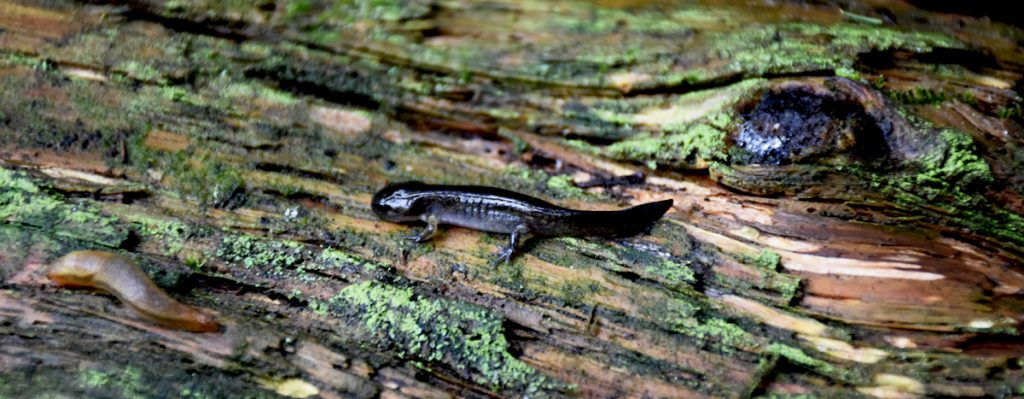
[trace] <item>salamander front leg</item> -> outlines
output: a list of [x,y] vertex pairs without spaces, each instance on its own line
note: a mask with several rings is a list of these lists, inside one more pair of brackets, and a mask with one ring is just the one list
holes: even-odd
[[529,234],[528,228],[524,225],[518,225],[512,232],[510,236],[509,245],[500,252],[495,260],[491,262],[491,267],[495,267],[502,262],[507,263],[509,262],[519,242],[525,239],[525,236]]
[[417,234],[410,236],[404,236],[403,238],[417,243],[421,243],[430,239],[438,232],[438,218],[432,214],[423,219],[427,224],[427,226]]

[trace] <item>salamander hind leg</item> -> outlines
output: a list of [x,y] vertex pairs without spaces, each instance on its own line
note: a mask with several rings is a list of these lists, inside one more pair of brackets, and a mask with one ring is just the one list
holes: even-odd
[[491,262],[491,267],[495,267],[502,263],[509,263],[519,242],[524,240],[529,233],[529,231],[526,225],[518,225],[512,232],[510,236],[509,245],[497,254],[497,258]]
[[437,217],[432,214],[423,219],[428,225],[418,233],[410,236],[404,236],[403,238],[417,243],[421,243],[431,239],[431,238],[435,236],[438,231],[438,226],[439,222]]

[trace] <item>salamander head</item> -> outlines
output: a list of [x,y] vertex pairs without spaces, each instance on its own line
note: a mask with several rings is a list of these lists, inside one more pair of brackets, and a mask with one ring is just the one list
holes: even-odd
[[407,222],[420,220],[420,216],[426,211],[427,201],[422,195],[422,190],[426,185],[420,182],[412,181],[387,185],[374,195],[371,202],[372,209],[380,219],[393,222]]

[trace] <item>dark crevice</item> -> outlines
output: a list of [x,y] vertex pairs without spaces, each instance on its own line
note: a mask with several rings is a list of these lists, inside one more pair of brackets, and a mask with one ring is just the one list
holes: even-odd
[[403,107],[393,116],[396,120],[405,124],[414,130],[436,132],[463,134],[465,138],[480,138],[495,141],[499,141],[498,127],[492,120],[488,121],[450,118],[444,118],[436,117],[424,114],[413,109],[408,109]]
[[765,92],[755,103],[742,106],[743,121],[738,131],[729,138],[733,148],[731,154],[732,162],[741,164],[780,165],[811,163],[823,158],[827,159],[843,154],[847,154],[864,161],[885,160],[891,151],[887,140],[891,127],[887,120],[870,116],[860,102],[842,92],[822,92],[811,87],[798,86],[772,89]]
[[328,204],[330,200],[326,197],[302,191],[294,192],[284,192],[280,190],[272,188],[264,188],[260,191],[290,200],[304,202],[310,202],[318,204]]
[[246,32],[254,29],[249,24],[235,20],[206,18],[200,15],[190,16],[199,19],[199,21],[182,18],[173,18],[160,15],[152,9],[158,6],[136,1],[124,2],[105,0],[85,0],[84,3],[98,5],[119,6],[127,10],[119,14],[128,21],[142,21],[155,23],[173,31],[221,38],[240,43],[251,38],[256,35],[240,32]]
[[935,48],[931,51],[922,53],[911,52],[906,50],[894,50],[863,52],[857,55],[856,64],[860,69],[881,70],[894,68],[909,61],[916,61],[923,64],[936,65],[946,64],[962,66],[973,71],[977,71],[989,68],[999,68],[999,62],[994,55],[976,50],[948,48]]
[[268,298],[297,307],[303,308],[308,307],[308,302],[297,297],[293,297],[276,291],[275,290],[243,283],[235,280],[203,273],[193,273],[184,277],[179,286],[181,290],[167,290],[171,292],[183,291],[179,293],[187,292],[192,287],[202,287],[206,291],[233,292],[239,296],[246,293],[256,293],[267,296]]
[[190,273],[177,285],[180,287],[202,287],[206,290],[225,292],[236,292],[259,291],[260,288],[242,283],[238,281],[223,277],[200,273]]
[[1024,27],[1024,19],[1020,18],[1020,12],[1019,3],[1011,1],[999,0],[979,0],[971,1],[949,0],[908,0],[911,4],[922,9],[937,12],[972,16],[977,17],[986,17],[993,20],[1013,25],[1020,27]]
[[[322,99],[333,103],[361,108],[373,111],[380,111],[383,104],[375,98],[368,94],[352,90],[339,90],[321,83],[316,77],[316,72],[297,69],[291,65],[286,64],[275,70],[253,68],[245,71],[245,77],[265,80],[276,84],[277,88],[294,94],[305,95]],[[356,71],[335,71],[334,79],[345,78],[354,82],[364,79]]]
[[591,135],[569,133],[560,136],[567,140],[579,140],[587,142],[589,144],[600,146],[607,146],[618,142],[628,137],[603,137]]
[[609,270],[616,275],[630,282],[634,283],[639,281],[646,280],[640,275],[630,270]]
[[997,68],[999,65],[998,61],[992,54],[978,50],[968,49],[940,48],[936,48],[931,51],[924,53],[912,53],[913,58],[923,63],[932,64],[956,64],[973,70],[977,70],[985,68]]
[[326,172],[315,171],[298,169],[291,166],[271,163],[267,162],[262,162],[252,165],[255,169],[268,172],[281,173],[299,177],[326,181],[339,184],[343,184],[344,180],[341,176]]
[[699,91],[723,88],[746,80],[759,78],[768,79],[795,78],[818,77],[828,77],[835,76],[834,70],[830,69],[825,69],[821,70],[812,70],[789,73],[783,73],[752,75],[743,74],[739,73],[705,81],[693,83],[683,83],[678,85],[636,89],[623,94],[623,97],[631,97],[651,95],[682,94]]
[[223,137],[212,136],[207,138],[208,141],[217,142],[252,150],[277,150],[283,145],[278,142],[273,143],[249,144],[236,141]]

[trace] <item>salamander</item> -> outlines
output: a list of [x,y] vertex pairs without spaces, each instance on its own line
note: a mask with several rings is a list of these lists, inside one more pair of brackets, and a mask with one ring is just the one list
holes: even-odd
[[413,181],[387,185],[376,193],[371,200],[371,208],[381,220],[401,223],[422,222],[427,224],[422,231],[406,238],[416,242],[423,242],[432,238],[438,231],[438,225],[453,225],[488,232],[510,234],[509,244],[499,254],[493,265],[510,260],[518,243],[531,236],[609,237],[634,235],[642,231],[659,219],[670,209],[673,203],[671,199],[647,203],[616,211],[589,211],[564,208],[534,197],[499,188],[485,186],[433,185]]

